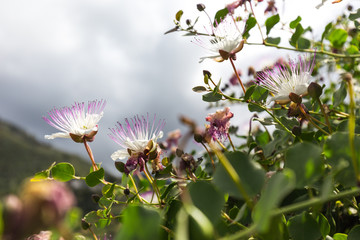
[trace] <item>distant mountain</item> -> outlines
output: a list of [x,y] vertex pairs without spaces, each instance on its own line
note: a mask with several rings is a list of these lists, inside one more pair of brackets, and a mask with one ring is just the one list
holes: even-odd
[[77,176],[86,176],[89,172],[91,164],[83,159],[75,155],[66,153],[62,151],[57,150],[46,144],[41,143],[21,129],[11,124],[0,120],[0,197],[10,193],[15,193],[25,178],[32,177],[35,173],[49,168],[53,162],[70,162],[75,168]]

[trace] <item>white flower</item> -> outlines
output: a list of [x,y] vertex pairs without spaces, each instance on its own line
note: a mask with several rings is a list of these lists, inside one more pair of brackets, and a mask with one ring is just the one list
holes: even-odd
[[299,62],[289,61],[289,66],[278,64],[272,69],[267,69],[257,74],[257,80],[260,85],[271,92],[274,96],[270,99],[280,104],[285,104],[290,102],[289,95],[290,93],[294,93],[300,96],[303,96],[307,94],[307,90],[311,76],[315,63],[315,54],[313,59],[306,59],[299,56]]
[[54,107],[48,114],[51,118],[43,117],[46,123],[61,131],[50,135],[45,135],[45,139],[64,138],[72,138],[77,141],[81,142],[81,139],[89,135],[90,142],[98,130],[98,123],[103,115],[103,110],[106,104],[106,101],[96,101],[89,101],[86,109],[84,102],[80,103],[75,102],[75,104],[70,107],[64,107],[59,109]]
[[[138,154],[143,153],[149,142],[149,141],[153,141],[153,148],[157,147],[156,141],[163,136],[162,128],[166,125],[164,120],[160,120],[155,128],[155,115],[154,120],[150,127],[149,116],[147,113],[146,119],[143,115],[141,118],[137,116],[129,120],[125,119],[125,123],[124,127],[119,121],[115,128],[110,129],[111,133],[109,136],[112,139],[124,149],[119,150],[113,153],[111,157],[114,161],[117,159],[123,159],[130,156],[129,152],[132,154]],[[133,125],[131,127],[130,121]]]
[[200,62],[207,58],[213,59],[220,62],[226,60],[230,57],[234,59],[236,53],[242,50],[244,42],[242,35],[239,29],[238,23],[231,17],[233,16],[228,16],[223,20],[215,27],[211,26],[212,28],[212,33],[206,36],[202,35],[195,37],[195,43],[208,50],[211,55],[200,59]]

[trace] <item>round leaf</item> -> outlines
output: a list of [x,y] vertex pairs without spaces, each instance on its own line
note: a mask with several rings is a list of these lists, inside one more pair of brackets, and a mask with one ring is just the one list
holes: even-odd
[[55,180],[65,182],[73,179],[75,174],[75,170],[73,166],[69,163],[63,162],[65,163],[59,163],[54,166],[51,170],[51,172],[52,176]]

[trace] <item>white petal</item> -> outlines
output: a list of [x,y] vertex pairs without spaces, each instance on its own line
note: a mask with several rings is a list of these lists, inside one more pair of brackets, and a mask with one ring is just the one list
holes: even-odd
[[57,133],[56,133],[49,135],[45,135],[45,139],[49,139],[62,138],[70,138],[70,137],[69,133],[59,132]]
[[114,161],[118,159],[123,159],[127,157],[129,157],[129,155],[127,151],[128,150],[119,150],[115,152],[111,155],[111,157]]

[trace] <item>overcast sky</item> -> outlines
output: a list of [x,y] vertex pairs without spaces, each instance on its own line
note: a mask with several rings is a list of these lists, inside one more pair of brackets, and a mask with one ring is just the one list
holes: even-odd
[[[107,103],[96,140],[91,145],[97,162],[102,162],[107,166],[112,166],[113,162],[109,156],[119,147],[107,136],[109,127],[114,127],[117,121],[139,114],[156,114],[160,118],[166,119],[165,133],[180,127],[178,117],[183,114],[195,119],[200,125],[204,125],[207,113],[216,109],[206,110],[207,104],[201,101],[201,95],[191,91],[192,87],[202,84],[202,69],[210,69],[216,79],[222,78],[224,83],[232,75],[232,69],[228,62],[216,63],[209,60],[199,64],[199,57],[206,55],[205,50],[190,42],[191,37],[183,37],[178,33],[164,35],[163,33],[173,27],[173,20],[176,12],[182,8],[185,18],[195,18],[200,15],[200,23],[206,22],[206,16],[196,10],[197,1],[149,0],[126,1],[116,0],[0,0],[0,118],[11,122],[21,127],[43,142],[43,135],[57,132],[40,118],[54,107],[70,106],[76,101],[80,102],[97,99],[105,99]],[[350,0],[334,5],[328,1],[319,9],[314,8],[321,0],[287,0],[284,11],[281,7],[283,1],[277,0],[279,12],[286,19],[292,20],[301,14],[303,27],[310,25],[315,28],[315,34],[321,34],[323,27],[343,10],[349,2],[359,8],[359,1]],[[249,65],[256,65],[257,71],[280,56],[286,56],[291,53],[259,47],[245,46],[235,64],[245,73]],[[54,146],[86,156],[83,146],[64,139],[46,140]],[[209,14],[213,17],[217,9],[225,7],[225,1],[203,0]],[[236,108],[234,121],[243,124],[247,123],[249,114],[245,108]],[[266,0],[254,9],[261,20]],[[253,41],[257,40],[255,35]]]

